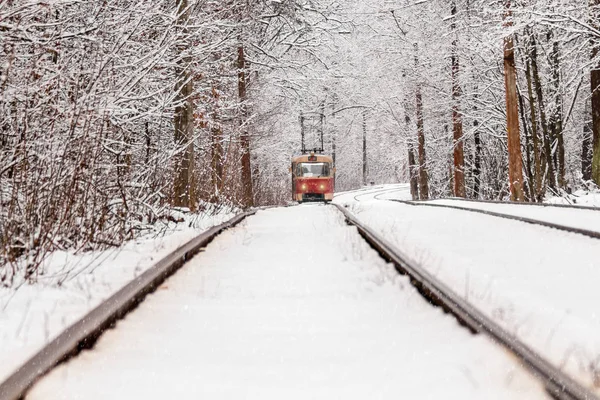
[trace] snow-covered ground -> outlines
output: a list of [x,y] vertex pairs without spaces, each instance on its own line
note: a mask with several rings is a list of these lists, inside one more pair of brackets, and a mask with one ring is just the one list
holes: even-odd
[[223,210],[215,215],[193,215],[177,213],[176,217],[184,220],[183,223],[163,225],[163,231],[158,230],[139,239],[127,243],[122,247],[105,251],[76,254],[61,251],[53,253],[45,262],[43,268],[45,272],[34,285],[24,282],[11,288],[0,288],[0,381],[4,380],[8,375],[71,324],[167,254],[209,228],[233,217],[233,210]]
[[596,189],[591,191],[583,190],[579,190],[574,192],[574,193],[564,197],[552,197],[548,198],[546,202],[552,204],[568,204],[585,206],[592,207],[596,207],[600,208],[600,190]]
[[591,211],[586,208],[575,208],[555,207],[549,206],[545,207],[533,205],[523,205],[492,203],[446,199],[441,199],[428,202],[432,204],[449,205],[456,207],[467,208],[490,211],[514,216],[523,217],[591,231],[600,232],[600,209]]
[[163,399],[168,398],[251,399],[414,399],[547,399],[547,395],[510,355],[481,335],[473,336],[452,317],[426,303],[408,282],[378,256],[332,206],[306,205],[260,211],[233,229],[225,232],[145,300],[137,309],[100,338],[95,347],[56,369],[33,388],[27,399]]
[[[362,221],[379,232],[402,251],[429,270],[495,320],[586,385],[600,387],[600,289],[600,240],[553,229],[466,211],[432,207],[414,206],[383,200],[387,198],[410,199],[409,187],[394,185],[386,192],[383,187],[363,190],[357,199],[355,192],[338,195],[334,201],[346,205]],[[586,227],[598,230],[598,211],[558,209],[516,205],[485,205],[485,207],[499,207],[504,212],[538,218],[546,218],[576,224],[592,224]]]

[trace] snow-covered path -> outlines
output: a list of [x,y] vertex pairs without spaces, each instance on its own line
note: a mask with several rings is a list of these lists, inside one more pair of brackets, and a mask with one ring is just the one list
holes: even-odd
[[473,336],[452,318],[426,303],[416,291],[372,250],[334,207],[317,205],[302,206],[261,211],[237,227],[224,233],[144,301],[139,307],[99,340],[95,347],[56,369],[33,388],[27,399],[127,399],[202,398],[219,399],[252,398],[260,399],[405,398],[438,399],[544,399],[548,397],[533,379],[517,365],[514,359],[482,336]]
[[[551,228],[481,214],[446,208],[415,206],[382,200],[391,198],[410,199],[409,188],[402,192],[391,186],[389,192],[373,192],[357,199],[350,193],[337,197],[335,201],[346,206],[364,223],[376,231],[484,312],[541,354],[589,387],[600,382],[600,313],[598,309],[600,294],[598,287],[600,280],[600,240]],[[595,220],[600,212],[595,210],[549,209],[535,206],[497,205],[501,212],[560,222],[561,217],[569,225]],[[566,216],[576,213],[578,218]],[[481,207],[497,206],[485,204]]]

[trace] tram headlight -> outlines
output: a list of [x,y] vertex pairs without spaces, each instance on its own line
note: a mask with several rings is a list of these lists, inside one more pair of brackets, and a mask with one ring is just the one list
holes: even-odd
[[325,185],[323,184],[321,184],[320,187],[321,190],[325,190]]
[[302,190],[305,191],[307,190],[307,185],[305,184],[302,185]]

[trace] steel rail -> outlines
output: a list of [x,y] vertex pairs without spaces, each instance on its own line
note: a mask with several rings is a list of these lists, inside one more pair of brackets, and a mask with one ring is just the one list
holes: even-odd
[[[404,188],[398,188],[400,189],[395,189],[389,190],[385,192],[381,193],[379,193],[373,197],[374,199],[379,200],[384,200],[382,201],[389,200],[393,200],[391,199],[381,199],[380,196],[390,193],[396,192],[399,191],[404,190]],[[409,190],[411,189],[409,188],[408,188]]]
[[512,215],[493,211],[443,204],[434,204],[428,201],[412,201],[393,199],[388,199],[388,201],[398,202],[404,204],[414,206],[420,206],[446,208],[483,214],[495,217],[509,219],[531,224],[543,226],[564,231],[584,235],[596,239],[600,239],[600,232],[579,228],[526,217]]
[[365,191],[365,193],[359,193],[353,196],[354,200],[358,202],[362,201],[357,198],[370,195],[375,195],[372,197],[376,198],[378,195],[386,193],[390,191],[390,189],[387,189],[380,188],[376,189],[372,189],[371,191]]
[[486,334],[495,342],[503,346],[516,356],[537,378],[541,380],[550,394],[560,400],[600,400],[591,390],[585,387],[555,367],[513,335],[510,334],[457,294],[442,282],[405,254],[397,249],[375,232],[361,223],[354,215],[342,206],[334,204],[343,213],[348,224],[355,226],[363,238],[386,260],[393,263],[399,273],[409,276],[411,282],[429,301],[455,316],[460,322],[474,332]]
[[339,192],[335,192],[334,194],[334,198],[337,197],[342,196],[349,195],[353,192],[362,192],[372,190],[378,190],[382,188],[378,186],[376,187],[363,187],[358,189],[347,191]]
[[362,201],[357,198],[359,197],[367,196],[372,194],[374,199],[378,199],[378,196],[393,192],[405,190],[407,188],[374,188],[370,190],[372,191],[367,191],[364,193],[359,193],[353,196],[354,200],[359,202]]
[[443,197],[443,198],[427,200],[422,201],[427,202],[438,200],[447,200],[467,202],[471,202],[493,204],[504,204],[526,206],[531,206],[551,208],[559,208],[576,209],[590,211],[600,211],[600,207],[588,206],[584,206],[572,204],[551,204],[547,203],[527,202],[522,202],[510,201],[471,199],[456,197]]
[[[354,195],[355,200],[359,201],[357,197],[365,196],[371,194],[384,192],[395,191],[403,190],[405,188],[398,188],[400,187],[392,188],[385,188],[380,185],[376,185],[372,186],[368,186],[358,189],[347,192],[340,192],[334,193],[334,200],[336,197],[349,195],[353,192],[361,192]],[[402,184],[397,184],[400,185]]]
[[59,364],[75,356],[83,350],[91,348],[100,336],[141,303],[147,295],[154,291],[161,284],[178,270],[197,253],[223,231],[236,225],[249,216],[255,214],[254,210],[237,215],[226,222],[210,229],[191,240],[166,256],[114,294],[60,334],[20,367],[0,385],[0,400],[19,400],[24,398],[28,390],[43,376]]

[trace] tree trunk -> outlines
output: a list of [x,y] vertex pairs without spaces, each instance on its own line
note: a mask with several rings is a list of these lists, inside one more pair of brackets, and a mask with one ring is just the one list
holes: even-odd
[[337,134],[335,128],[332,131],[332,155],[333,167],[337,166],[336,165],[336,138]]
[[474,132],[474,136],[475,152],[474,161],[473,176],[474,180],[473,193],[475,199],[480,199],[481,181],[481,169],[482,147],[480,135],[478,128],[479,123],[476,119],[473,124],[475,129]]
[[[512,201],[523,201],[524,197],[523,192],[522,157],[521,152],[517,94],[516,81],[516,73],[513,40],[512,35],[504,38],[504,65],[506,97],[507,120],[509,171],[509,183]],[[506,1],[506,16],[510,18],[510,1]],[[507,27],[511,22],[506,22]]]
[[[552,75],[555,88],[555,108],[552,117],[552,124],[551,124],[553,143],[556,142],[555,162],[555,166],[557,173],[557,182],[559,187],[564,189],[566,185],[565,168],[565,158],[564,139],[562,117],[562,98],[560,88],[560,70],[559,49],[559,45],[557,41],[554,41],[551,55]],[[551,31],[548,35],[549,42],[552,38]]]
[[253,191],[252,174],[250,158],[250,139],[247,124],[247,110],[246,101],[247,95],[245,61],[245,51],[243,45],[238,46],[238,58],[237,62],[238,72],[238,93],[241,111],[241,119],[240,123],[241,129],[241,162],[242,184],[242,202],[245,207],[250,207],[254,206]]
[[[462,116],[460,112],[460,97],[461,93],[459,82],[459,69],[458,46],[456,38],[452,41],[452,96],[453,100],[452,111],[453,133],[454,180],[454,196],[459,197],[466,197],[465,189],[464,166],[464,153]],[[451,6],[451,12],[452,16],[456,17],[457,12],[455,0],[453,0]],[[451,26],[453,32],[457,29],[453,18]]]
[[[600,43],[597,39],[593,39],[592,58],[594,60],[594,67],[590,73],[592,94],[591,98],[592,118],[592,180],[596,185],[600,185],[600,61],[596,60],[600,53]],[[592,26],[598,29],[598,21],[600,18],[600,0],[590,0],[591,18]]]
[[538,106],[540,113],[540,117],[542,132],[542,137],[545,160],[545,165],[548,172],[546,178],[549,187],[554,190],[556,189],[556,175],[552,155],[550,135],[546,115],[542,86],[537,63],[537,44],[533,33],[531,36],[531,52],[530,56],[531,62],[531,70],[533,77]]
[[586,101],[585,114],[585,118],[583,128],[582,153],[581,157],[582,163],[582,179],[585,181],[590,181],[592,178],[592,133],[593,129],[592,127],[590,103]]
[[222,135],[223,137],[222,127],[219,114],[219,93],[217,88],[213,86],[212,90],[213,106],[213,116],[212,114],[213,123],[211,129],[211,169],[213,194],[216,201],[223,189],[223,156]]
[[523,97],[519,92],[518,96],[520,115],[523,128],[523,135],[525,139],[525,168],[527,179],[526,185],[523,187],[526,191],[525,196],[528,202],[535,198],[534,197],[535,192],[532,168],[531,153],[531,143],[528,126],[526,122],[526,118]]
[[[419,190],[420,200],[425,200],[429,199],[428,180],[428,176],[426,164],[425,143],[423,112],[423,104],[420,83],[417,83],[415,96],[416,98],[416,114],[417,124],[418,146],[419,174]],[[414,46],[415,52],[415,66],[418,67],[418,46],[415,42]]]
[[152,143],[151,142],[151,138],[149,128],[149,121],[145,121],[145,130],[146,148],[145,161],[145,165],[149,166],[150,165],[151,147]]
[[[337,131],[337,127],[334,121],[330,126],[331,132],[331,137],[332,159],[333,162],[332,165],[334,168],[336,165],[336,149]],[[331,108],[332,112],[335,110],[338,103],[338,96],[334,93],[333,92],[331,104]]]
[[408,148],[409,173],[410,177],[410,187],[412,200],[418,200],[419,198],[418,186],[419,182],[417,171],[417,167],[414,149],[412,143],[408,143]]
[[[533,147],[532,151],[534,164],[532,173],[534,182],[534,197],[536,202],[540,202],[543,196],[543,187],[542,164],[541,149],[539,137],[533,90],[531,71],[531,62],[528,56],[527,58],[526,65],[526,73],[527,87],[529,99],[532,143]],[[527,50],[531,50],[530,45]]]
[[428,183],[428,176],[426,164],[425,143],[424,127],[423,122],[422,97],[420,87],[418,87],[416,94],[417,116],[418,149],[419,171],[419,188],[420,200],[426,200],[429,198]]
[[[194,162],[193,136],[194,128],[194,105],[191,97],[193,92],[193,82],[191,70],[191,56],[183,55],[177,62],[176,71],[178,78],[176,86],[176,104],[174,119],[174,138],[176,145],[184,147],[184,151],[179,153],[175,158],[174,198],[172,203],[176,206],[194,209],[195,205],[192,190],[191,172]],[[183,36],[187,35],[187,25],[190,12],[187,0],[177,0],[178,16],[178,25],[183,26],[182,31]],[[180,54],[184,53],[188,46],[183,41],[178,47]]]
[[363,186],[367,186],[367,120],[366,111],[363,111],[362,115],[363,117],[362,132],[363,130],[362,145],[362,157],[363,155],[362,162],[362,180]]
[[407,110],[406,97],[404,100],[405,124],[406,123],[407,134],[409,138],[407,143],[408,151],[408,156],[409,172],[411,195],[412,200],[419,200],[419,184],[418,169],[415,154],[414,144],[410,137],[410,118]]
[[[448,184],[447,193],[448,196],[454,196],[455,190],[454,177],[455,179],[454,166],[454,154],[447,159],[447,173],[448,171],[447,180]],[[454,139],[448,135],[449,129],[447,123],[444,126],[444,137],[449,139],[449,145],[453,147],[454,145]]]

